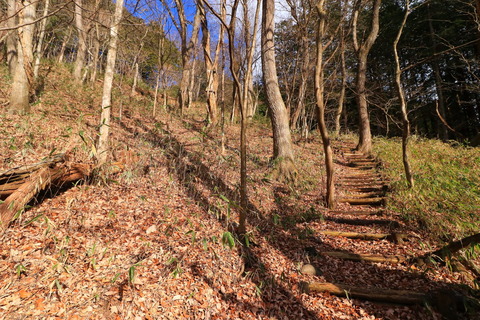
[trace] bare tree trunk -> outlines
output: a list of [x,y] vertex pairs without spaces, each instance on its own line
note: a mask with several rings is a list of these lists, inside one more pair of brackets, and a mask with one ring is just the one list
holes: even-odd
[[[206,5],[225,27],[229,42],[230,71],[233,78],[236,89],[240,98],[238,100],[241,117],[240,146],[240,201],[239,224],[236,232],[245,240],[246,230],[246,223],[248,207],[247,184],[247,142],[246,138],[247,124],[248,124],[246,114],[248,100],[244,98],[247,96],[242,92],[242,88],[246,90],[249,88],[245,81],[243,86],[241,85],[239,74],[236,70],[237,60],[234,50],[235,42],[235,32],[236,16],[239,0],[233,0],[230,22],[227,24],[224,17],[220,16],[206,1]],[[257,5],[257,12],[254,20],[257,21],[258,9]],[[250,50],[253,50],[253,45]]]
[[242,98],[245,102],[245,112],[246,120],[250,121],[253,116],[255,109],[252,92],[253,90],[253,64],[254,52],[256,45],[256,36],[258,29],[258,19],[260,12],[261,5],[261,1],[257,1],[254,19],[254,23],[253,30],[250,30],[250,18],[248,14],[248,5],[247,1],[243,1],[244,20],[249,22],[244,24],[244,34],[246,49],[246,55],[245,59],[246,65],[246,69],[244,73],[243,86],[243,94]]
[[83,19],[83,15],[82,0],[75,0],[75,26],[77,30],[78,34],[78,40],[77,53],[75,62],[73,75],[75,80],[78,82],[82,82],[82,70],[84,66],[85,62],[85,57],[87,48],[86,41],[86,31],[84,28]]
[[359,141],[357,146],[357,150],[366,154],[370,154],[372,150],[372,141],[370,127],[370,121],[368,111],[368,107],[366,87],[366,78],[368,54],[378,35],[379,29],[379,15],[381,0],[373,0],[372,16],[370,30],[367,38],[363,43],[359,43],[357,37],[357,26],[358,16],[361,6],[359,2],[357,6],[356,4],[353,14],[353,37],[354,47],[357,54],[358,64],[357,75],[355,84],[356,88],[356,97],[359,116]]
[[222,70],[221,79],[221,102],[220,100],[221,108],[221,154],[224,155],[226,151],[225,148],[226,139],[225,134],[225,123],[226,121],[225,116],[226,118],[225,98],[225,51],[222,45],[221,51],[222,59],[222,63],[221,72]]
[[95,28],[94,32],[95,36],[93,38],[94,43],[93,48],[92,73],[91,72],[90,82],[95,83],[97,77],[98,67],[98,57],[100,50],[100,36],[99,25],[96,21],[95,24]]
[[129,95],[133,96],[135,93],[137,85],[139,74],[139,67],[138,60],[135,64],[134,68],[135,70],[133,78],[133,84],[131,90],[131,94]]
[[[7,61],[10,75],[14,74],[17,61],[18,57],[17,46],[18,39],[17,38],[17,30],[12,30],[8,31],[8,35],[6,39],[7,53]],[[16,4],[15,0],[7,0],[7,17],[8,15],[7,26],[10,28],[14,28],[16,25]]]
[[326,13],[324,8],[325,0],[319,0],[317,3],[316,8],[319,15],[319,20],[317,28],[317,52],[315,74],[315,89],[317,104],[317,116],[319,125],[319,129],[321,134],[325,156],[325,161],[327,177],[326,196],[326,201],[328,208],[333,209],[335,206],[335,193],[334,178],[333,155],[328,132],[325,122],[325,108],[324,85],[323,55],[326,46],[324,42],[326,17]]
[[160,73],[158,73],[156,79],[155,91],[154,96],[153,112],[153,116],[155,119],[157,103],[158,99],[158,92],[160,80]]
[[187,101],[185,106],[187,109],[190,108],[194,100],[194,90],[196,73],[197,61],[195,58],[197,55],[197,50],[196,46],[193,51],[193,55],[191,60],[190,63],[190,67],[188,79],[187,96]]
[[[200,24],[200,13],[197,8],[194,18],[192,33],[189,41],[187,38],[187,20],[185,14],[184,6],[182,0],[175,0],[175,5],[178,15],[178,22],[171,9],[168,12],[176,28],[180,35],[181,40],[182,64],[183,69],[182,72],[182,77],[180,83],[180,88],[178,98],[180,113],[182,116],[184,109],[188,107],[190,103],[188,90],[190,85],[192,75],[192,68],[194,56],[194,51],[196,46]],[[164,6],[168,8],[168,4],[164,2]]]
[[343,26],[342,29],[340,42],[341,74],[341,85],[339,98],[335,116],[335,134],[337,137],[340,133],[341,126],[340,122],[344,107],[346,87],[347,83],[346,67],[345,54],[345,36],[343,30]]
[[310,71],[309,69],[310,61],[310,53],[308,41],[307,36],[303,36],[302,41],[302,50],[303,52],[301,74],[300,77],[301,79],[299,88],[297,104],[293,113],[290,123],[291,129],[296,130],[298,121],[300,115],[303,111],[305,107],[305,97],[307,89],[307,85],[308,75]]
[[264,82],[273,130],[273,157],[276,162],[276,170],[275,175],[278,180],[295,181],[297,172],[295,166],[292,141],[289,125],[289,117],[279,89],[275,58],[274,33],[275,25],[274,20],[275,4],[275,0],[263,0],[262,31],[262,65]]
[[58,58],[58,63],[62,63],[64,59],[64,55],[67,44],[69,41],[72,34],[72,30],[70,27],[69,30],[68,35],[65,36],[62,42],[61,50],[60,50]]
[[110,35],[109,48],[107,58],[107,62],[104,81],[102,100],[102,108],[100,126],[100,134],[97,149],[97,161],[100,165],[105,163],[109,154],[108,149],[108,141],[111,113],[111,95],[116,58],[117,53],[118,31],[119,25],[122,18],[124,0],[117,0],[115,7],[115,12],[111,27],[110,28]]
[[[47,19],[48,18],[44,18],[41,22],[40,27],[40,32],[38,42],[37,41],[36,54],[34,68],[34,79],[37,79],[40,65],[40,61],[43,55],[43,44],[44,38]],[[45,0],[45,4],[43,14],[44,17],[46,17],[48,13],[49,8],[50,0]]]
[[148,29],[146,29],[146,31],[140,41],[140,46],[138,50],[135,55],[133,64],[132,69],[134,69],[133,82],[130,95],[133,96],[137,87],[138,82],[139,78],[139,57],[141,53],[144,46],[144,39],[147,37],[148,33]]
[[395,83],[401,107],[403,132],[402,133],[402,157],[407,181],[410,188],[414,186],[414,183],[410,167],[407,146],[408,148],[408,141],[410,134],[410,123],[408,119],[407,104],[403,87],[401,81],[401,77],[402,73],[400,64],[400,60],[397,47],[407,20],[410,13],[410,4],[409,0],[406,0],[406,4],[405,12],[402,23],[398,32],[395,40],[393,46],[396,67],[395,70]]
[[[218,65],[220,57],[220,51],[223,46],[224,26],[220,24],[220,30],[215,51],[215,58],[212,59],[210,51],[211,51],[210,44],[210,33],[208,27],[205,11],[205,5],[203,1],[200,1],[199,5],[200,5],[202,21],[202,40],[204,53],[204,57],[207,76],[207,82],[206,91],[209,120],[212,126],[216,126],[218,121],[218,112],[217,99],[219,82],[218,73]],[[226,8],[223,0],[220,5],[221,9],[221,15],[224,19]]]
[[[437,42],[435,36],[430,9],[430,5],[427,3],[428,20],[430,36],[432,43],[434,57],[432,61],[432,66],[434,73],[436,92],[438,96],[438,100],[439,112],[442,118],[446,120],[446,112],[444,95],[442,81],[438,59],[436,56],[437,46]],[[442,121],[437,120],[437,124],[439,131],[440,138],[445,142],[448,138],[448,132],[447,128]]]
[[92,71],[90,77],[90,81],[93,87],[97,77],[100,46],[100,34],[98,18],[99,14],[98,15],[100,4],[100,0],[95,0],[95,4],[94,11],[92,19],[94,20],[94,26],[92,31],[93,33],[92,39],[93,43],[92,56]]
[[17,43],[18,57],[13,78],[13,83],[11,93],[9,113],[15,113],[24,114],[30,111],[29,99],[33,83],[33,37],[35,25],[34,22],[36,14],[36,6],[37,2],[33,0],[17,1],[17,8],[21,9],[19,13],[19,24],[25,26],[18,28],[18,39]]

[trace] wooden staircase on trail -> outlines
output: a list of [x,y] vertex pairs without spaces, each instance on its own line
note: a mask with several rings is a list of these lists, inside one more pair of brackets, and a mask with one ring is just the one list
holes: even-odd
[[[391,241],[395,245],[402,245],[409,235],[395,230],[401,227],[398,221],[392,220],[385,216],[386,194],[389,189],[388,183],[378,170],[381,165],[378,160],[369,155],[365,155],[354,151],[353,145],[336,147],[336,152],[340,155],[336,165],[337,166],[335,179],[337,193],[341,194],[337,199],[340,209],[327,211],[325,219],[338,225],[348,226],[348,230],[325,230],[318,232],[325,237],[340,237],[372,241],[370,245],[373,249],[375,245],[374,241],[385,240]],[[451,293],[439,292],[419,292],[408,290],[394,290],[387,288],[368,288],[339,283],[330,283],[311,282],[302,284],[302,288],[307,292],[327,292],[338,296],[400,304],[411,304],[430,305],[445,316],[439,301],[444,301],[444,295]],[[400,255],[376,254],[363,254],[345,251],[317,252],[318,255],[340,259],[368,263],[384,263],[391,264],[408,263],[412,264],[418,261],[415,257]],[[366,226],[373,227],[380,225],[384,227],[391,232],[385,233],[369,233],[352,231],[352,226]]]

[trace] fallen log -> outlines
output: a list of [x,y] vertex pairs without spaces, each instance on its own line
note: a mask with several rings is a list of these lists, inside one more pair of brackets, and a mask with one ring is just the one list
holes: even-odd
[[463,249],[468,247],[472,244],[480,243],[480,233],[475,234],[456,241],[454,241],[447,245],[439,249],[419,257],[414,258],[417,262],[421,264],[423,263],[427,263],[432,260],[439,262],[444,261],[451,258],[454,254]]
[[29,178],[31,174],[40,169],[48,166],[52,166],[57,163],[64,161],[65,154],[58,154],[47,158],[35,164],[22,166],[10,169],[0,174],[0,199],[4,199],[14,192],[16,190]]
[[340,251],[333,251],[329,252],[320,252],[321,255],[333,257],[346,260],[357,261],[375,262],[384,263],[401,263],[409,260],[409,257],[397,255],[390,255],[368,254],[358,254]]
[[351,286],[342,284],[326,283],[315,282],[307,283],[305,282],[300,284],[304,292],[328,292],[337,296],[362,299],[401,304],[423,304],[428,300],[429,296],[426,294],[413,291],[376,288],[368,288]]
[[22,211],[25,206],[40,192],[52,186],[59,187],[65,183],[79,180],[88,177],[92,171],[92,166],[83,164],[73,164],[69,166],[59,163],[64,161],[64,154],[59,154],[33,165],[14,168],[0,174],[0,181],[4,196],[8,195],[0,206],[0,230],[5,230],[10,222],[16,218]]
[[0,230],[4,230],[13,219],[20,214],[26,204],[39,192],[51,184],[51,181],[57,179],[61,174],[59,171],[55,172],[48,166],[38,170],[34,173],[15,191],[0,205]]

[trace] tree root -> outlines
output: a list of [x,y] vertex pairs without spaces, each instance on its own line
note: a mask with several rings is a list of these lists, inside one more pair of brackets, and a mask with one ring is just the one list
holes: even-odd
[[284,183],[291,184],[296,184],[298,176],[298,172],[293,159],[289,158],[278,158],[274,160],[274,167],[272,171],[272,178],[277,181]]

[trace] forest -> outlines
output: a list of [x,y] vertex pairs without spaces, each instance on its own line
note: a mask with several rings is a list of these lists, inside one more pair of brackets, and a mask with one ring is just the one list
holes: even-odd
[[480,0],[0,0],[0,319],[480,319]]

